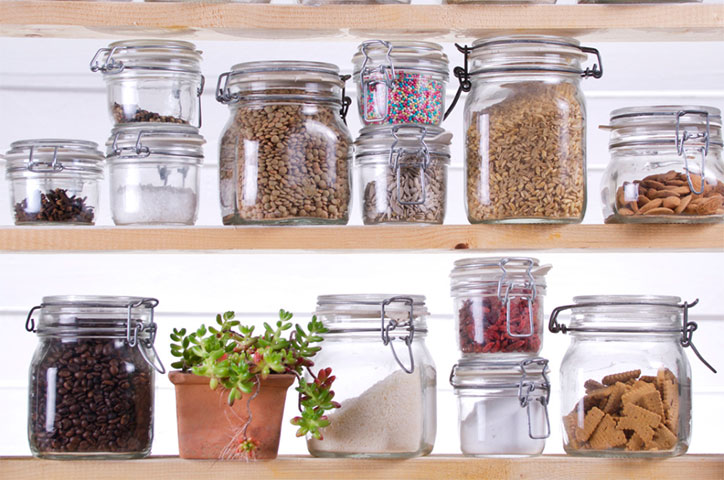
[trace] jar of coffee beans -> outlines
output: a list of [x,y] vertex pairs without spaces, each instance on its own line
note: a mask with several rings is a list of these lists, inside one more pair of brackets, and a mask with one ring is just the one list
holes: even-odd
[[447,171],[450,160],[449,147],[452,135],[440,128],[430,125],[377,125],[365,127],[356,143],[356,162],[360,169],[362,185],[363,220],[365,224],[400,223],[443,224],[446,207],[446,195]]
[[188,124],[201,127],[201,97],[204,87],[204,78],[201,72],[201,52],[190,42],[167,40],[125,40],[111,43],[108,47],[99,49],[91,61],[90,66],[91,72],[102,72],[107,88],[108,109],[114,124],[148,122]]
[[218,78],[217,100],[230,106],[231,115],[220,140],[220,191],[223,224],[347,224],[350,199],[352,138],[344,121],[351,100],[343,95],[346,78],[340,77],[338,67],[326,63],[290,61],[270,61],[238,64]]
[[30,369],[28,428],[30,449],[36,457],[56,459],[111,458],[141,458],[150,454],[153,432],[154,370],[166,372],[156,354],[154,343],[156,332],[153,313],[158,301],[151,298],[95,296],[55,296],[43,298],[42,304],[31,309],[26,320],[26,330],[37,333],[39,341]]
[[97,207],[99,203],[99,181],[103,176],[103,168],[104,158],[96,143],[82,140],[47,139],[33,139],[13,142],[5,156],[6,162],[6,177],[10,184],[11,203],[16,225],[61,224],[91,225],[95,223]]
[[[583,219],[586,203],[586,166],[585,156],[586,126],[585,102],[580,83],[581,78],[602,76],[600,57],[597,50],[580,46],[575,39],[541,35],[512,35],[475,41],[472,46],[458,47],[465,56],[464,66],[453,70],[461,83],[456,100],[462,91],[471,91],[466,101],[464,119],[466,133],[465,156],[467,217],[471,223],[578,223]],[[588,54],[596,55],[597,63],[585,69],[581,66]]]

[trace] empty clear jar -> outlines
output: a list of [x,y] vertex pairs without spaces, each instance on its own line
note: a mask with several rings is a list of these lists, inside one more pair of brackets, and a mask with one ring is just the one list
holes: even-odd
[[724,221],[724,163],[722,159],[722,124],[721,111],[713,106],[674,106],[628,107],[611,111],[609,148],[611,159],[601,181],[601,191],[605,223],[708,223]]
[[[679,297],[622,295],[618,296],[589,296],[575,297],[572,304],[553,309],[549,324],[550,332],[570,333],[571,342],[562,362],[560,372],[562,421],[564,429],[564,448],[568,454],[586,456],[659,457],[681,455],[687,451],[691,435],[691,369],[683,348],[691,345],[692,333],[698,326],[688,320],[688,309],[697,303],[682,303]],[[559,313],[571,309],[569,324],[558,323]]]
[[318,297],[316,315],[330,331],[325,335],[324,347],[315,358],[315,363],[331,367],[336,379],[334,384],[335,400],[342,405],[328,415],[330,425],[323,430],[324,440],[319,440],[309,437],[307,443],[310,454],[320,457],[373,457],[406,458],[429,454],[432,450],[436,432],[436,369],[432,358],[425,345],[427,312],[424,296],[410,295],[330,295]]
[[48,139],[14,141],[5,156],[6,162],[6,177],[10,183],[10,196],[15,225],[50,224],[56,223],[90,225],[95,223],[99,201],[99,181],[103,176],[103,168],[104,158],[96,143],[82,140]]
[[444,117],[446,84],[449,78],[448,70],[449,66],[448,59],[441,46],[431,42],[368,40],[361,44],[353,58],[359,114],[364,125],[377,124],[417,124],[440,125]]
[[201,54],[192,43],[182,41],[162,40],[126,40],[111,43],[108,47],[99,49],[89,64],[92,72],[102,72],[107,88],[108,109],[114,124],[137,122],[156,122],[201,125],[201,97],[204,87],[204,78],[201,72]]
[[197,217],[199,197],[200,167],[203,161],[203,145],[205,141],[196,128],[186,125],[144,123],[120,125],[114,128],[107,144],[107,157],[109,168],[111,209],[114,222],[118,225],[193,225]]
[[[150,453],[153,436],[154,370],[165,373],[154,347],[156,325],[153,320],[153,309],[159,302],[153,298],[92,296],[56,296],[43,298],[42,304],[32,308],[27,317],[26,330],[37,333],[39,340],[30,368],[28,426],[29,443],[33,456],[54,459],[141,458]],[[40,317],[34,319],[36,311]]]
[[464,66],[454,70],[461,83],[457,96],[463,91],[470,91],[465,104],[464,120],[466,135],[465,145],[466,209],[470,223],[577,223],[583,219],[586,203],[586,119],[584,95],[580,87],[580,79],[590,76],[601,77],[600,60],[591,68],[582,68],[581,64],[589,52],[598,56],[598,50],[580,46],[576,39],[539,35],[512,35],[498,38],[476,40],[471,47],[457,47],[465,56]]
[[542,453],[546,440],[550,435],[550,421],[548,411],[550,391],[548,360],[541,358],[531,358],[519,361],[483,361],[476,359],[463,359],[453,366],[449,380],[458,399],[460,447],[463,454],[473,456],[509,457],[538,455]]
[[442,224],[445,217],[447,189],[447,172],[450,161],[449,147],[452,135],[438,127],[421,125],[382,125],[363,128],[356,143],[356,160],[362,183],[363,220],[366,225],[386,223]]
[[340,77],[338,67],[328,63],[287,61],[240,63],[219,77],[216,100],[230,106],[231,116],[221,137],[220,156],[220,188],[223,224],[347,224],[350,199],[352,139],[344,120],[350,100],[343,95],[345,78]]
[[450,275],[455,314],[455,327],[458,334],[458,346],[464,357],[486,357],[508,359],[512,356],[535,355],[541,351],[544,328],[544,317],[543,298],[546,293],[545,276],[550,269],[551,265],[540,265],[538,259],[523,257],[484,257],[457,260]]

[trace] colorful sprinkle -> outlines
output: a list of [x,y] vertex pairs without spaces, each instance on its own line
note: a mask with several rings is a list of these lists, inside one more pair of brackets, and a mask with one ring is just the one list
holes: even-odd
[[364,88],[364,103],[360,105],[360,111],[365,124],[380,124],[384,123],[395,124],[416,123],[434,125],[439,125],[442,121],[444,110],[444,82],[431,75],[404,72],[398,71],[392,88],[389,92],[383,80],[382,74],[372,75],[372,81],[367,83]]

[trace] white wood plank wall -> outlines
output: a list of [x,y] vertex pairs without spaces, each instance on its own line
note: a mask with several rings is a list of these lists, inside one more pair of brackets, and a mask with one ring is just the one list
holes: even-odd
[[[234,309],[251,319],[263,319],[282,306],[305,318],[314,307],[316,295],[328,293],[397,292],[426,294],[431,312],[429,345],[438,366],[439,395],[437,453],[458,452],[456,405],[446,376],[457,357],[447,276],[454,260],[466,254],[406,254],[346,255],[342,263],[339,255],[217,254],[94,254],[0,255],[0,320],[4,341],[0,351],[0,455],[28,455],[26,436],[27,368],[37,340],[23,330],[26,311],[48,294],[125,294],[154,296],[160,298],[158,346],[168,364],[167,336],[172,326],[190,326],[212,319],[213,312]],[[0,150],[5,151],[12,141],[25,138],[66,137],[106,142],[112,125],[106,111],[104,85],[100,75],[88,71],[88,61],[105,40],[5,39],[0,39]],[[585,42],[601,50],[605,69],[604,79],[583,81],[588,103],[589,129],[588,139],[589,203],[585,223],[602,223],[598,181],[608,159],[607,133],[595,127],[607,123],[609,111],[625,105],[700,104],[724,108],[724,42],[718,43],[615,44]],[[535,255],[555,266],[550,273],[546,312],[580,294],[626,293],[675,294],[687,299],[700,298],[702,304],[691,313],[701,326],[695,336],[696,344],[712,363],[724,371],[724,313],[721,274],[724,269],[724,252],[713,253],[621,254],[560,253]],[[202,131],[208,142],[202,183],[199,225],[220,225],[216,171],[218,138],[229,112],[214,100],[213,92],[218,74],[238,62],[265,59],[303,59],[333,62],[349,73],[356,43],[331,39],[327,42],[270,41],[266,42],[197,42],[203,53],[207,87],[203,100],[204,125]],[[712,375],[690,354],[694,374],[694,430],[691,452],[724,452],[722,404],[724,400],[724,374]],[[462,200],[462,105],[444,125],[455,135],[449,189],[448,223],[466,223]],[[173,392],[167,380],[159,378],[156,405],[156,437],[153,450],[157,455],[177,452]],[[543,353],[557,370],[569,339],[547,334]],[[305,442],[293,437],[293,428],[285,422],[281,453],[305,453]],[[12,224],[7,186],[3,174],[0,178],[0,225]],[[111,225],[107,187],[103,185],[99,224]],[[545,452],[561,453],[560,429],[556,423]],[[349,114],[350,129],[356,134],[359,123],[354,105]],[[355,196],[351,224],[361,224],[359,202]],[[452,45],[445,45],[454,66],[461,58]],[[551,412],[558,413],[558,396],[554,387]],[[286,417],[291,418],[294,406],[291,398]]]

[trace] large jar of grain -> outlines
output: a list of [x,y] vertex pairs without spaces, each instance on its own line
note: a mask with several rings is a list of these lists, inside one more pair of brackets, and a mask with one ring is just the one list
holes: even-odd
[[344,120],[350,100],[344,96],[344,79],[335,65],[316,62],[275,61],[271,62],[252,62],[235,65],[232,70],[219,76],[216,100],[230,106],[231,116],[220,139],[220,190],[223,224],[347,224],[350,199],[352,139]]
[[602,75],[600,57],[594,66],[584,70],[581,65],[589,53],[599,56],[597,50],[580,46],[575,39],[538,35],[514,35],[478,40],[470,47],[458,47],[466,55],[464,67],[454,69],[464,91],[470,91],[465,106],[465,127],[466,208],[470,223],[577,223],[583,219],[586,203],[586,179],[585,156],[586,120],[584,97],[580,87],[580,79],[591,76],[598,78]]

